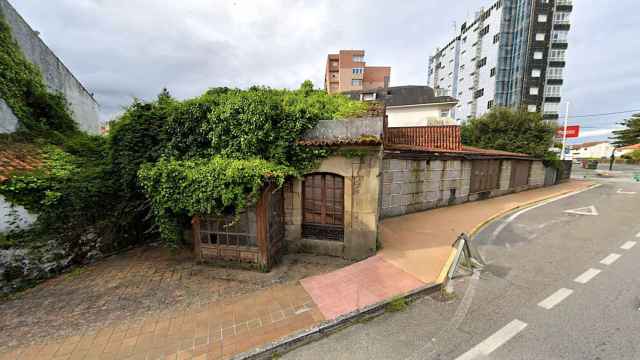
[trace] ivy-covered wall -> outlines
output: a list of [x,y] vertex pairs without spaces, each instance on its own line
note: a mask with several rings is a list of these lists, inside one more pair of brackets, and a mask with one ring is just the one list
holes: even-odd
[[[0,0],[0,15],[4,24],[9,27],[12,39],[19,47],[23,55],[40,72],[47,88],[51,92],[61,92],[68,102],[71,114],[80,129],[91,134],[99,134],[98,104],[89,93],[62,62],[47,46],[10,4],[7,0]],[[3,101],[12,107],[12,100],[0,95],[0,115],[0,133],[8,133],[16,130],[16,117],[21,118],[18,110],[9,111],[8,107],[2,105]],[[3,43],[2,48],[4,52],[8,47]],[[4,26],[0,26],[0,31],[5,31]],[[7,70],[3,67],[2,72]]]

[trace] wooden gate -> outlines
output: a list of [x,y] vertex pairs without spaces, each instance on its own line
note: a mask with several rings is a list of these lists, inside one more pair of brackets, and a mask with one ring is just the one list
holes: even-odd
[[499,184],[501,161],[499,160],[472,160],[472,169],[470,189],[470,193],[476,193],[494,190],[499,188]]
[[338,175],[321,173],[323,174],[312,174],[305,176],[303,183],[303,215],[302,232],[303,238],[324,240],[343,241],[344,237],[344,178]]
[[510,188],[514,189],[520,187],[528,185],[529,180],[529,176],[531,165],[531,161],[525,160],[512,160],[511,167],[511,173]]

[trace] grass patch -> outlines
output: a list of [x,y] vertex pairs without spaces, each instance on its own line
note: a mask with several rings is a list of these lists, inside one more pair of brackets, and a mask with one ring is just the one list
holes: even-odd
[[86,272],[86,268],[84,267],[78,267],[65,274],[65,279],[72,279],[77,277]]
[[392,300],[385,306],[385,310],[388,312],[397,312],[402,311],[406,309],[408,305],[405,297],[397,297]]

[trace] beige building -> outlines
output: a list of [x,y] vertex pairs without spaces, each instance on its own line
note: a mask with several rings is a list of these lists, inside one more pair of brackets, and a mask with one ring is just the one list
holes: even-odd
[[340,50],[338,54],[328,54],[325,73],[325,90],[331,94],[352,91],[360,91],[372,89],[389,87],[391,67],[366,66],[364,50]]

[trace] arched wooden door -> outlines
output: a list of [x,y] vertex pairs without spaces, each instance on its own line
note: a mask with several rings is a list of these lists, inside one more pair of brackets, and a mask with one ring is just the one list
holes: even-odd
[[302,232],[303,238],[338,241],[343,241],[344,237],[344,180],[342,176],[325,173],[319,173],[305,176],[303,182],[303,217]]

